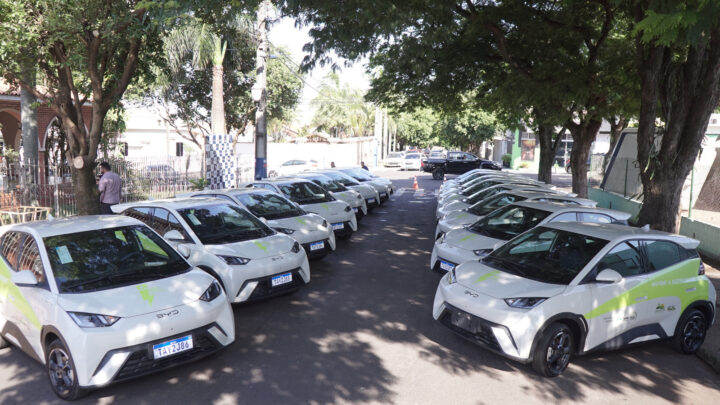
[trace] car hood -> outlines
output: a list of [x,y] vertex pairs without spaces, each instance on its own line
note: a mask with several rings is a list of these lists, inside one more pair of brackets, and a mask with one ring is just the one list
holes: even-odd
[[211,284],[213,278],[203,271],[195,269],[187,273],[152,281],[93,292],[70,294],[59,294],[58,303],[61,308],[69,312],[77,312],[126,317],[132,317],[180,306],[185,305],[198,300]]
[[307,211],[312,212],[324,217],[325,213],[326,214],[335,216],[344,214],[345,207],[349,206],[346,202],[342,201],[332,201],[332,202],[313,204],[309,204],[301,205],[301,207]]
[[448,215],[453,212],[457,211],[470,207],[470,205],[461,201],[454,201],[440,207],[439,210],[443,215]]
[[375,198],[377,197],[377,193],[375,188],[371,186],[363,184],[359,184],[361,185],[352,186],[348,186],[348,188],[352,189],[360,193],[365,199],[370,198]]
[[274,228],[279,227],[296,230],[306,230],[315,231],[322,227],[323,218],[315,214],[307,214],[305,215],[279,219],[269,220],[268,222],[269,226]]
[[462,225],[471,224],[477,221],[480,217],[463,210],[458,210],[447,213],[440,222],[444,222],[451,227],[457,227]]
[[205,245],[205,249],[210,253],[218,255],[237,256],[250,259],[258,259],[275,256],[285,253],[290,251],[295,241],[290,237],[284,234],[278,233],[267,237],[249,240],[224,244],[210,245]]
[[445,236],[444,243],[464,249],[468,250],[491,249],[499,242],[505,242],[505,241],[477,234],[469,231],[463,228],[464,229],[458,229],[448,232]]
[[543,297],[548,298],[562,293],[566,288],[566,286],[544,283],[501,271],[490,267],[478,261],[471,261],[462,264],[455,268],[455,274],[459,284],[466,288],[485,295],[500,299],[523,297]]
[[333,196],[339,200],[343,201],[353,206],[357,206],[361,205],[360,202],[362,200],[356,197],[360,194],[356,191],[352,190],[340,192],[333,192]]

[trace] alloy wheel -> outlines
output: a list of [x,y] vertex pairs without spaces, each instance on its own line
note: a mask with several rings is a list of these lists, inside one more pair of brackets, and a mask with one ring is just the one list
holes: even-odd
[[706,324],[703,316],[696,314],[691,317],[685,324],[682,332],[683,338],[683,344],[688,352],[693,352],[697,350],[702,343],[703,343],[706,331]]
[[561,330],[555,334],[555,335],[550,341],[547,350],[547,354],[546,358],[547,362],[547,367],[555,374],[560,374],[566,368],[570,361],[572,341],[572,337],[568,330]]
[[62,396],[67,396],[71,391],[75,381],[75,374],[68,355],[65,351],[59,348],[53,348],[48,357],[48,371],[51,382],[56,392]]

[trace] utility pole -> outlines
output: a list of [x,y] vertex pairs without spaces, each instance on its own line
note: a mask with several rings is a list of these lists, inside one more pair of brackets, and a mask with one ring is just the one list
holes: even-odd
[[255,130],[255,179],[258,180],[267,177],[267,124],[266,119],[267,97],[266,87],[267,83],[266,68],[266,63],[268,51],[268,40],[267,36],[268,24],[269,0],[263,0],[259,7],[258,14],[258,30],[260,38],[256,55],[256,82],[252,89],[252,95],[256,105]]
[[383,153],[382,157],[384,160],[387,156],[389,148],[389,138],[388,117],[387,110],[383,109]]
[[374,138],[374,167],[377,167],[379,164],[379,156],[377,156],[381,153],[382,123],[382,112],[379,106],[375,106],[375,115]]

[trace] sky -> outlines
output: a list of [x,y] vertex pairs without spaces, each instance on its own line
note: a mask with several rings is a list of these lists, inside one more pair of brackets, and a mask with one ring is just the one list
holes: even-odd
[[[299,64],[305,56],[302,48],[307,43],[312,41],[308,34],[309,27],[295,28],[295,20],[291,18],[281,18],[270,27],[269,40],[272,45],[285,48],[295,63]],[[305,75],[305,84],[301,95],[301,99],[296,114],[294,124],[299,127],[310,123],[314,112],[310,105],[311,100],[317,96],[317,90],[321,85],[324,78],[331,70],[329,66],[322,67],[318,66]],[[339,73],[341,83],[348,83],[351,87],[367,90],[369,86],[369,81],[365,71],[365,61],[356,62],[350,67],[344,67],[344,59],[336,58],[337,64],[342,67]]]

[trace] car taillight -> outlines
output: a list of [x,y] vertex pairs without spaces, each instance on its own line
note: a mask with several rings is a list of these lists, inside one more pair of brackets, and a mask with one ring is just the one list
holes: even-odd
[[701,261],[699,266],[698,275],[705,275],[705,267],[703,262]]

